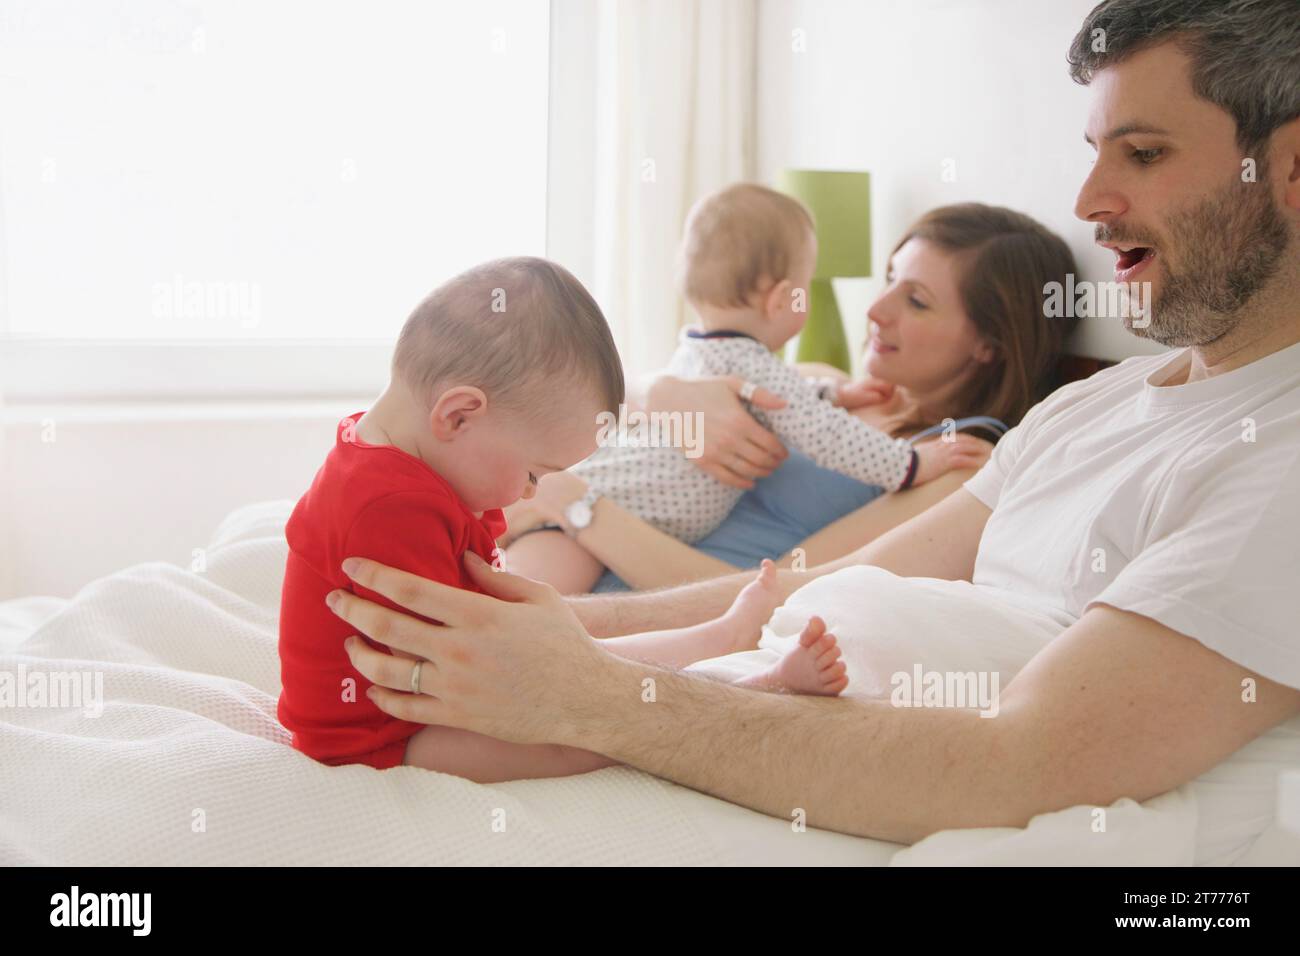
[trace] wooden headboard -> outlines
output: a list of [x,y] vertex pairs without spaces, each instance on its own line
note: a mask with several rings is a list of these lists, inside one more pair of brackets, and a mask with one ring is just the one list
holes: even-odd
[[1071,354],[1063,354],[1058,364],[1058,383],[1062,385],[1089,377],[1102,369],[1118,364],[1113,361]]

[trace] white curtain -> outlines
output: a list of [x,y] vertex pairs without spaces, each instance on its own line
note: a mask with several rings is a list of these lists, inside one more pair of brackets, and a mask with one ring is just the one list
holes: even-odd
[[756,0],[603,0],[596,5],[594,216],[591,282],[593,292],[608,317],[627,370],[633,375],[662,366],[672,351],[680,328],[691,321],[676,286],[676,253],[686,215],[696,199],[730,183],[754,178],[756,163],[755,106]]

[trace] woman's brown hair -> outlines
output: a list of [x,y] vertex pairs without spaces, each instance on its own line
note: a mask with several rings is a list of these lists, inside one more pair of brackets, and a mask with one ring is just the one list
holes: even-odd
[[[989,415],[1014,427],[1029,408],[1057,386],[1056,372],[1064,342],[1077,323],[1075,318],[1048,318],[1044,308],[1045,286],[1054,281],[1065,285],[1068,274],[1076,273],[1075,259],[1064,241],[1033,218],[1010,209],[976,203],[962,203],[932,209],[913,224],[896,245],[890,257],[911,239],[922,239],[957,257],[961,275],[959,290],[965,312],[994,352],[994,358],[977,372],[954,398],[954,416]],[[934,422],[908,422],[898,430],[905,433]]]

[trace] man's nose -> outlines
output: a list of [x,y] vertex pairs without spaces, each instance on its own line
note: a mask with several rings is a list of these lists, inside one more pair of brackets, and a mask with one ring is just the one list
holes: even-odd
[[1079,191],[1074,209],[1076,217],[1088,222],[1105,222],[1119,217],[1127,211],[1128,204],[1121,190],[1113,183],[1109,165],[1098,159]]

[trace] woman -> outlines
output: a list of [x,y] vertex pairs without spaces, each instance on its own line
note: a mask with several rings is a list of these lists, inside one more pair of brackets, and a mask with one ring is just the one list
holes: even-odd
[[[1055,386],[1055,372],[1062,344],[1075,320],[1046,317],[1043,308],[1043,286],[1076,271],[1073,257],[1064,241],[1028,216],[1004,208],[968,203],[938,208],[921,217],[893,248],[886,272],[886,287],[868,310],[870,330],[865,359],[868,381],[841,389],[841,402],[865,421],[899,438],[936,441],[945,421],[972,418],[996,437]],[[744,383],[721,380],[684,381],[659,377],[640,404],[653,411],[702,412],[706,445],[698,464],[728,484],[751,488],[720,527],[693,546],[675,540],[602,498],[593,505],[590,522],[576,532],[578,542],[611,569],[595,590],[661,587],[757,566],[764,557],[808,567],[846,554],[952,493],[975,469],[959,470],[917,488],[891,495],[815,465],[799,454],[789,454],[746,413],[736,394]],[[507,563],[528,564],[529,536],[520,533],[546,523],[568,527],[568,508],[587,492],[580,478],[566,473],[546,476],[535,497],[510,508]],[[751,400],[763,407],[781,407],[780,398],[759,392]]]

